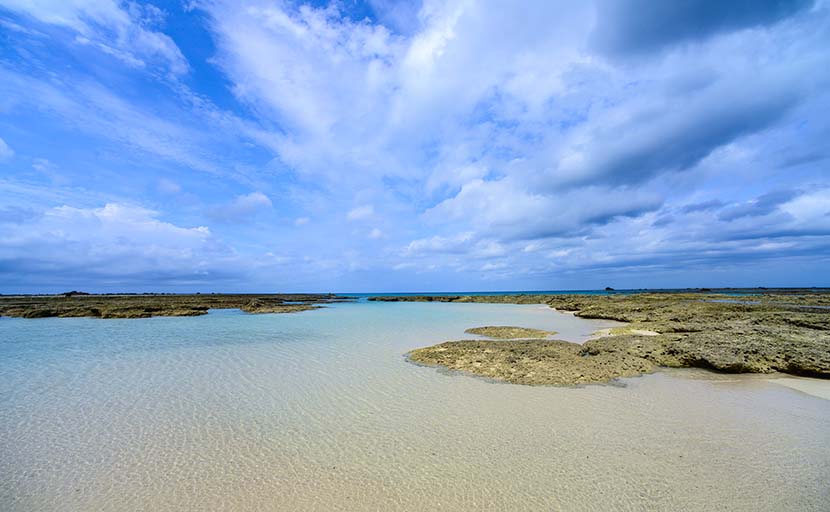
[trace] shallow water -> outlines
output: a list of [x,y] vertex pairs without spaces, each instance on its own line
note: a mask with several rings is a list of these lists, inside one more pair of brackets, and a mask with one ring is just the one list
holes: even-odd
[[830,502],[830,402],[769,381],[769,376],[729,376],[691,370],[676,370],[622,381],[624,385],[557,388],[514,386],[408,364],[402,355],[411,348],[464,337],[464,328],[485,325],[516,325],[560,331],[559,337],[577,341],[608,324],[579,319],[535,306],[475,304],[353,303],[298,314],[249,315],[236,311],[215,311],[205,317],[129,320],[0,318],[0,510],[629,510],[828,510]]

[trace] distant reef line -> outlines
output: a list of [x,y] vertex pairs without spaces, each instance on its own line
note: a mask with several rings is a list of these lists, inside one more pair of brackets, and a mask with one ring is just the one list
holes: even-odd
[[122,318],[146,318],[156,316],[197,316],[206,314],[211,309],[239,309],[251,314],[272,313],[292,313],[321,308],[327,303],[348,301],[353,299],[332,294],[136,294],[91,294],[74,291],[56,295],[0,295],[0,316],[29,318],[67,317]]

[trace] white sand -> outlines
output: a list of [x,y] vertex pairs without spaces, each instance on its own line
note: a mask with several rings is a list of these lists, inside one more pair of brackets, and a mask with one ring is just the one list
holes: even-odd
[[769,382],[787,387],[816,397],[822,398],[826,400],[830,400],[830,380],[816,379],[812,378],[790,377],[769,379]]

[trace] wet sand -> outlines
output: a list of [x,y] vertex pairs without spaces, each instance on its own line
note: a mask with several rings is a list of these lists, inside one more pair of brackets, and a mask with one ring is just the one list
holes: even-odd
[[830,381],[819,379],[784,377],[778,377],[780,378],[770,379],[769,382],[780,385],[817,397],[830,401]]

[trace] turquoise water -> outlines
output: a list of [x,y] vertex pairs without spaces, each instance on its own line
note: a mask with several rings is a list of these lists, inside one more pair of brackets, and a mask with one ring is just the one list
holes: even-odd
[[[701,288],[660,288],[654,289],[574,290],[544,290],[530,291],[526,290],[506,291],[476,291],[422,292],[354,293],[339,293],[339,295],[361,298],[366,298],[376,296],[452,296],[457,295],[466,296],[517,295],[533,295],[550,294],[555,295],[559,294],[568,295],[626,295],[640,293],[680,293],[701,292]],[[732,296],[752,296],[764,293],[785,292],[795,290],[791,288],[715,288],[708,289],[707,293],[714,293]],[[826,292],[829,288],[814,288],[810,289],[798,289],[801,293],[820,292]]]
[[574,295],[606,295],[618,293],[628,294],[641,292],[644,290],[624,290],[616,291],[594,290],[548,290],[546,291],[494,291],[472,292],[467,291],[453,292],[400,292],[378,293],[341,293],[342,296],[363,298],[379,296],[453,296],[457,295],[466,296],[521,295],[557,294]]
[[465,328],[484,325],[518,325],[559,331],[562,338],[579,341],[609,323],[583,320],[533,305],[384,303],[358,302],[298,314],[249,315],[233,310],[214,311],[203,317],[130,320],[0,318],[0,510],[547,510],[636,509],[825,510],[830,502],[830,402],[776,384],[761,376],[736,377],[693,371],[667,372],[623,381],[621,385],[578,388],[541,388],[507,385],[409,364],[402,355],[412,348],[463,337]]

